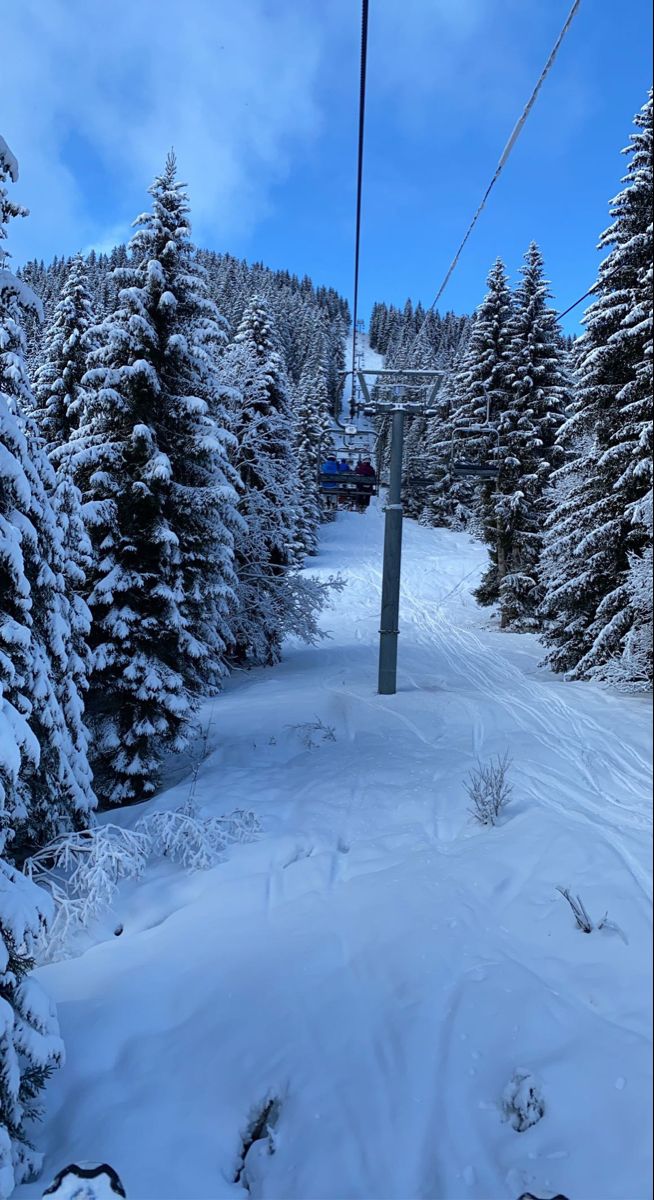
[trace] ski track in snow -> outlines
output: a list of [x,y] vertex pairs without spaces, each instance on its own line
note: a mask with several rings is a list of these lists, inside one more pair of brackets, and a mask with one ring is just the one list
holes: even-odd
[[[250,1196],[279,1200],[513,1200],[527,1188],[542,1196],[560,1190],[572,1200],[644,1200],[649,1193],[649,940],[651,925],[649,700],[562,681],[537,665],[544,652],[534,637],[501,633],[470,596],[485,551],[463,535],[405,524],[398,695],[378,698],[375,691],[383,524],[377,506],[364,515],[344,514],[326,528],[316,573],[343,572],[348,584],[323,619],[331,637],[315,649],[290,644],[280,668],[239,673],[204,715],[209,750],[198,776],[194,799],[206,809],[254,808],[265,829],[258,843],[234,848],[227,863],[195,876],[164,862],[121,890],[115,910],[92,933],[76,958],[41,969],[42,981],[57,1001],[69,1060],[46,1089],[45,1178],[73,1159],[110,1160],[126,1185],[129,1200],[224,1200],[248,1193],[234,1178],[248,1121],[272,1093],[281,1101],[274,1154],[248,1155],[246,1171]],[[469,817],[463,779],[476,759],[510,750],[514,798],[500,827],[482,830]],[[520,1066],[542,1081],[546,1115],[521,1135],[501,1119],[502,1089]],[[606,911],[624,933],[580,933],[556,884],[578,891],[596,920]],[[177,807],[190,793],[177,759],[155,807]],[[320,718],[336,737],[304,746],[297,726]],[[18,1198],[41,1195],[38,1183],[17,1189]],[[128,810],[111,817],[132,825],[141,811]]]

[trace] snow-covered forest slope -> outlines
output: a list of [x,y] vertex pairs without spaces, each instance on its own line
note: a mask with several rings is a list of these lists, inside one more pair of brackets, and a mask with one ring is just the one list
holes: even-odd
[[[532,635],[502,633],[470,595],[485,566],[485,550],[465,534],[406,523],[398,694],[381,698],[375,692],[383,521],[374,504],[365,516],[345,513],[325,529],[314,570],[324,578],[338,568],[347,584],[321,619],[331,638],[318,647],[290,643],[274,673],[257,668],[232,675],[221,698],[201,713],[208,749],[194,784],[190,770],[149,803],[110,816],[131,827],[145,811],[178,808],[190,797],[207,814],[252,809],[262,824],[257,841],[233,848],[228,861],[195,875],[163,860],[120,891],[112,911],[91,930],[77,957],[40,969],[39,978],[56,1001],[68,1059],[46,1090],[45,1176],[77,1157],[111,1161],[133,1200],[224,1200],[247,1195],[288,1200],[335,1198],[513,1200],[524,1190],[588,1200],[644,1200],[648,1190],[648,1148],[643,1136],[649,1103],[648,986],[651,887],[648,873],[650,700],[615,695],[591,683],[567,683],[538,666],[543,649]],[[475,763],[510,749],[512,794],[498,825],[484,828],[472,819],[464,779]],[[557,886],[579,894],[597,928],[584,935]],[[273,1105],[243,1163],[249,1129],[272,1099]],[[35,1183],[18,1189],[20,1200],[41,1195]]]

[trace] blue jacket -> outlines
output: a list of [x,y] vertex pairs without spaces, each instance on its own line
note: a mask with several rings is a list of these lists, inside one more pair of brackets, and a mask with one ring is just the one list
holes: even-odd
[[[321,474],[325,474],[338,473],[339,468],[335,459],[328,459],[321,464]],[[324,484],[323,487],[327,489],[331,489],[336,487],[336,485]]]

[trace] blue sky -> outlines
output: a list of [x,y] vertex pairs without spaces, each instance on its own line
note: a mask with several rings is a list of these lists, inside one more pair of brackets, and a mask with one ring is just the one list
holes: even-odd
[[[41,0],[22,0],[4,10],[0,130],[19,159],[22,174],[14,195],[32,210],[29,219],[12,225],[10,245],[15,261],[111,245],[128,237],[130,221],[147,205],[146,188],[172,144],[190,187],[195,236],[200,244],[310,276],[351,296],[359,38],[359,0]],[[371,17],[361,273],[361,309],[366,318],[375,298],[402,304],[407,294],[429,304],[571,5],[569,0],[370,0]],[[595,247],[626,162],[619,155],[651,80],[650,0],[585,0],[527,124],[440,305],[470,312],[482,298],[488,265],[500,254],[514,275],[530,239],[540,242],[557,305],[563,309],[594,282],[599,257]],[[583,306],[565,322],[574,329]]]

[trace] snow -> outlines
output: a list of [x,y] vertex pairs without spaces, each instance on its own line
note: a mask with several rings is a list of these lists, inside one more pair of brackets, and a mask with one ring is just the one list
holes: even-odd
[[[46,1088],[46,1119],[36,1136],[47,1158],[42,1183],[20,1186],[16,1198],[35,1197],[65,1163],[90,1158],[113,1165],[132,1200],[227,1200],[250,1195],[271,1200],[513,1200],[526,1189],[541,1197],[559,1191],[575,1200],[644,1200],[649,1192],[649,953],[651,921],[649,774],[651,706],[645,696],[625,697],[588,683],[565,683],[537,665],[544,651],[532,635],[501,633],[469,596],[485,565],[485,550],[462,534],[405,523],[398,694],[376,695],[376,658],[383,521],[374,504],[364,516],[344,513],[324,531],[320,555],[310,565],[323,578],[339,569],[348,582],[322,620],[332,637],[317,648],[291,644],[280,667],[239,672],[204,713],[205,758],[195,776],[192,769],[154,800],[110,817],[132,829],[145,812],[176,810],[190,797],[205,814],[251,808],[263,826],[256,842],[231,847],[229,860],[201,873],[164,861],[148,866],[141,880],[121,884],[113,906],[78,957],[42,968],[38,977],[56,1001],[68,1059]],[[482,828],[469,814],[464,778],[476,762],[510,751],[513,794],[496,827]],[[596,925],[606,911],[625,939],[607,928],[582,934],[557,886],[579,893]],[[518,1133],[506,1112],[530,1107],[535,1086],[543,1116]],[[276,1115],[262,1137],[252,1135],[273,1098]]]
[[[370,347],[368,333],[359,331],[356,336],[356,344],[357,352],[361,352],[361,362],[357,364],[357,369],[374,370],[382,370],[384,366],[384,357]],[[352,381],[351,376],[347,378],[344,390],[342,412],[344,416],[349,416],[349,407],[352,389]],[[352,367],[352,334],[347,338],[346,351],[346,368],[349,372]],[[377,377],[373,375],[366,375],[366,382],[370,393],[375,384]]]
[[18,278],[7,267],[0,267],[0,293],[4,292],[15,297],[19,305],[26,310],[33,310],[40,321],[43,319],[44,313],[42,302],[32,289],[22,280]]
[[4,138],[0,134],[0,162],[5,166],[8,176],[14,183],[18,181],[19,173],[18,162],[14,154],[13,154]]

